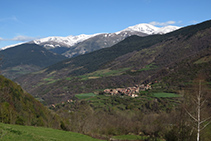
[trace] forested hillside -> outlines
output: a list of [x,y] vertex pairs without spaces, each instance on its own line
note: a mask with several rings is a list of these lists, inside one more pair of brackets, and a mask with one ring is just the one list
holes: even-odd
[[59,119],[60,119],[57,115],[53,114],[37,100],[21,88],[20,86],[8,79],[7,79],[1,75],[0,78],[0,122],[4,123],[13,124],[25,125],[38,126],[42,126],[55,128],[60,129],[60,123]]

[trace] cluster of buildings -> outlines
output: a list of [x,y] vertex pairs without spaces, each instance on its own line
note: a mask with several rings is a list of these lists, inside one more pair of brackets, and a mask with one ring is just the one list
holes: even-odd
[[[70,103],[75,102],[71,99],[68,99],[67,102],[68,103]],[[56,105],[55,104],[51,104],[50,107],[56,108]],[[66,104],[64,103],[66,102],[61,102],[62,105]]]
[[116,95],[125,95],[130,96],[134,98],[134,97],[138,97],[137,93],[140,93],[138,92],[143,91],[151,89],[151,85],[149,84],[145,85],[144,84],[140,85],[137,85],[133,87],[122,88],[110,89],[105,89],[104,92],[105,94]]
[[[145,85],[143,84],[139,85],[135,85],[134,87],[121,88],[111,89],[106,89],[102,92],[104,92],[104,94],[108,94],[113,96],[114,95],[122,95],[122,96],[124,95],[129,96],[134,98],[139,96],[136,94],[139,93],[141,91],[145,91],[153,88],[151,86],[150,84],[152,83],[150,83]],[[69,99],[65,102],[70,103],[75,102],[71,99]],[[51,107],[55,108],[56,107],[55,104],[51,104]],[[66,103],[64,102],[61,103],[62,105]]]

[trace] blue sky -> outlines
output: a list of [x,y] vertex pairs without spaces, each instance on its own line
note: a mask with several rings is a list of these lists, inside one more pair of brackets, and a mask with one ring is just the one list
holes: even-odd
[[202,22],[211,19],[211,0],[0,0],[0,48],[9,45],[17,43],[50,36],[64,36],[84,34],[105,33],[109,33],[116,32],[131,26],[141,23],[153,23],[157,26],[166,25],[170,23],[177,26],[186,26]]

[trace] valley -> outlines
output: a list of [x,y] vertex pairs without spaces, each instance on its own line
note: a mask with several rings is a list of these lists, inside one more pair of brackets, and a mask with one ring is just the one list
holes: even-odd
[[[195,140],[197,131],[194,128],[193,122],[188,111],[195,116],[196,112],[194,103],[195,95],[201,94],[200,98],[204,101],[201,119],[207,119],[206,127],[202,132],[201,139],[208,141],[211,137],[210,133],[211,131],[210,117],[211,107],[211,97],[210,93],[211,83],[211,21],[210,20],[197,24],[181,28],[175,27],[158,28],[144,24],[129,27],[119,32],[113,33],[74,36],[62,37],[51,37],[38,40],[28,43],[5,49],[0,51],[2,58],[2,64],[1,71],[4,76],[0,76],[0,139],[6,140],[8,139],[59,140],[63,139],[82,140],[146,140],[151,141],[158,140],[162,141],[175,140]],[[8,124],[19,124],[17,125],[6,125]]]
[[[127,38],[123,41],[111,47],[103,49],[65,60],[59,63],[53,65],[38,72],[23,76],[15,80],[26,90],[35,97],[38,97],[45,100],[49,104],[60,102],[72,98],[75,94],[92,92],[100,89],[113,88],[122,88],[136,85],[140,85],[143,83],[149,83],[153,81],[160,81],[167,84],[166,89],[173,89],[169,87],[177,87],[192,80],[197,76],[199,72],[205,74],[208,82],[209,80],[209,70],[210,68],[209,61],[201,64],[194,64],[195,61],[206,56],[210,56],[210,28],[209,21],[201,24],[180,29],[177,31],[163,35],[153,35],[144,37],[132,36]],[[179,72],[181,77],[178,83],[178,79],[174,79],[173,74],[178,74]],[[199,67],[203,65],[208,67]],[[172,82],[164,82],[170,80]],[[190,73],[185,74],[186,71]]]

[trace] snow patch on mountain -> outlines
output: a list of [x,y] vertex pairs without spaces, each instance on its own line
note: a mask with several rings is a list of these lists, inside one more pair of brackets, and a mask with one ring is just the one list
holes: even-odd
[[154,32],[152,33],[155,34],[165,34],[179,29],[181,27],[173,26],[164,26],[166,27],[162,27],[157,30]]
[[98,34],[88,35],[83,34],[76,36],[72,36],[72,35],[65,37],[60,37],[56,36],[48,37],[32,41],[36,44],[40,45],[44,45],[44,47],[49,47],[53,48],[57,47],[61,47],[61,45],[66,46],[64,47],[69,47],[73,46],[78,43],[88,39],[95,36],[100,34],[101,33],[96,33]]
[[[134,35],[138,35],[144,36],[156,34],[165,34],[171,32],[180,28],[181,27],[174,26],[156,27],[153,25],[145,23],[141,23],[143,24],[138,24],[134,26],[131,26],[125,29],[118,32],[112,33],[100,33],[89,35],[83,34],[75,36],[69,35],[71,36],[63,37],[55,36],[34,40],[28,43],[34,43],[43,46],[47,49],[52,49],[60,47],[63,47],[70,48],[79,43],[96,36],[98,35],[102,35],[104,36],[104,40],[108,40],[114,38],[116,39],[112,42],[116,43],[120,41],[129,36]],[[5,47],[1,50],[16,46],[21,44],[23,43],[21,43]],[[104,43],[107,44],[107,42]],[[80,51],[83,52],[85,51]]]
[[26,43],[24,42],[15,44],[12,45],[6,46],[0,49],[0,50],[4,50],[10,48],[15,47],[19,45]]
[[120,34],[123,31],[129,31],[134,32],[132,31],[141,32],[149,35],[156,34],[165,34],[171,32],[180,28],[181,27],[175,26],[170,26],[160,27],[156,27],[150,24],[144,23],[140,24],[138,24],[134,26],[131,26],[121,31],[117,32],[116,33],[116,34]]
[[145,33],[149,35],[153,34],[153,33],[159,29],[159,28],[152,25],[143,23],[144,24],[140,24],[133,26],[131,26],[123,30],[124,31],[135,31]]

